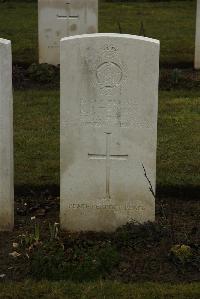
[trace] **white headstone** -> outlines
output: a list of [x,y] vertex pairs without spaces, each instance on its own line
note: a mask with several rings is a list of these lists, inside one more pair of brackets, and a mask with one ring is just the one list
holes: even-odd
[[11,46],[11,42],[0,38],[0,231],[8,231],[13,228],[14,218],[14,196],[13,173],[13,111],[12,88],[12,65]]
[[196,32],[195,49],[195,66],[194,64],[195,69],[200,69],[200,0],[197,0],[197,4],[196,21]]
[[94,33],[98,32],[98,0],[38,0],[38,13],[39,35],[39,63],[46,63],[54,65],[60,64],[59,50],[60,44],[60,39],[67,36],[71,36],[81,34],[90,33]]
[[159,41],[137,36],[114,34],[110,34],[103,34],[85,35],[61,39],[61,225],[63,229],[74,231],[88,230],[97,231],[113,231],[118,227],[130,221],[136,221],[141,223],[155,220],[155,201],[157,130],[158,90],[159,64]]

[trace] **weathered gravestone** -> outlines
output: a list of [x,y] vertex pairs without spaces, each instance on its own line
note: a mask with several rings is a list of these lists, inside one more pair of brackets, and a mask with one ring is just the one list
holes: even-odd
[[38,11],[39,33],[39,63],[48,63],[54,65],[60,64],[59,50],[60,44],[60,39],[64,37],[69,36],[80,34],[89,33],[96,33],[98,30],[98,0],[38,0]]
[[75,231],[87,230],[100,231],[112,231],[121,225],[133,220],[138,222],[153,221],[155,217],[155,206],[156,160],[157,126],[158,92],[159,62],[159,41],[137,36],[114,34],[93,34],[66,38],[61,40],[61,225],[63,229]]
[[196,21],[196,32],[195,49],[195,66],[194,64],[195,69],[200,69],[200,0],[197,0],[197,4]]
[[13,229],[14,215],[13,217],[14,209],[14,198],[13,175],[13,119],[12,84],[12,69],[11,46],[11,42],[0,38],[0,231],[7,231]]

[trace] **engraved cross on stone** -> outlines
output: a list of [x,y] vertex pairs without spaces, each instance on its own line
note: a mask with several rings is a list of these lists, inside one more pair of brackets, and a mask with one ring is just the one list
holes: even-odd
[[109,133],[105,132],[106,136],[106,154],[88,154],[89,159],[94,160],[106,160],[106,199],[110,199],[111,198],[110,193],[110,176],[111,160],[119,160],[124,161],[128,159],[128,155],[111,155],[110,151],[111,137],[111,133]]
[[72,3],[68,2],[64,4],[66,4],[67,5],[66,10],[67,11],[66,15],[59,15],[58,13],[57,18],[60,19],[64,19],[68,21],[71,19],[77,19],[80,17],[77,15],[71,15],[70,10],[70,4]]

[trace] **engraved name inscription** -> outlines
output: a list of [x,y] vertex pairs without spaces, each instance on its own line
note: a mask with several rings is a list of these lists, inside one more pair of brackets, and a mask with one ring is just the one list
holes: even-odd
[[71,4],[71,2],[70,4],[69,2],[64,4],[66,5],[65,8],[66,13],[61,15],[59,14],[57,14],[57,18],[60,19],[67,20],[67,21],[71,19],[77,19],[80,17],[77,15],[72,15],[71,12],[71,8],[70,10]]
[[101,100],[97,99],[94,100],[92,99],[81,98],[80,103],[80,122],[83,126],[102,127],[115,126],[125,128],[133,127],[138,128],[152,128],[153,123],[150,116],[146,116],[142,115],[139,109],[139,104],[134,100],[129,100],[123,99],[122,101],[116,98],[112,99],[105,98]]

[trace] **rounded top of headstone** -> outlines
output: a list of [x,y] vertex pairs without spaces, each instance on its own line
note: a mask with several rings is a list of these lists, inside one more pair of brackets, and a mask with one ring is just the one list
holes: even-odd
[[6,39],[0,38],[0,43],[3,44],[8,45],[12,42],[11,41]]
[[72,40],[88,38],[107,38],[105,37],[114,38],[123,38],[135,40],[141,41],[148,42],[160,45],[160,41],[159,40],[146,37],[134,35],[127,34],[109,33],[95,33],[93,34],[86,34],[78,35],[67,37],[61,39],[61,42],[66,42],[64,41]]

